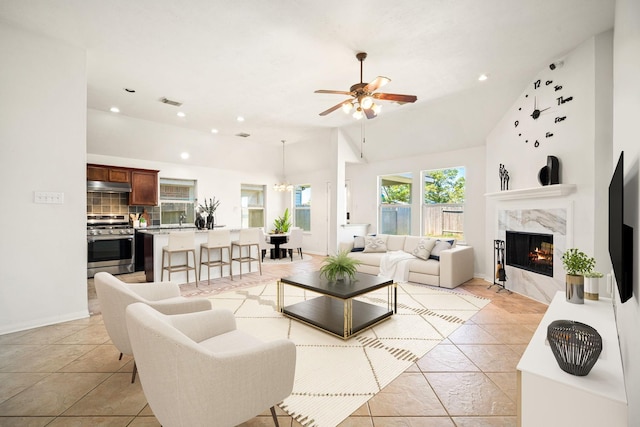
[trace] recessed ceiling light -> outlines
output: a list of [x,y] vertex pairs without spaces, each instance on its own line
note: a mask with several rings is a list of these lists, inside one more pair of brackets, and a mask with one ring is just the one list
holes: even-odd
[[189,158],[189,153],[185,152],[184,152],[182,153],[181,154],[181,158],[185,160]]
[[183,112],[178,112],[177,115],[179,117],[184,117],[187,115]]
[[211,131],[211,133],[216,134],[219,132],[218,129],[212,128]]
[[110,111],[114,113],[118,113],[120,112],[119,108],[118,108],[114,106],[115,107],[111,107],[110,110]]
[[488,79],[488,76],[485,74],[483,74],[479,76],[478,80],[480,81],[484,81]]
[[244,117],[240,116],[238,116],[237,119],[238,122],[243,122],[245,120]]

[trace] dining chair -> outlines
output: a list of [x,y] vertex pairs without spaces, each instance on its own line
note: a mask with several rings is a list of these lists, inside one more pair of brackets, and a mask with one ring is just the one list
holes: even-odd
[[[219,267],[220,271],[220,277],[223,278],[223,267],[228,264],[229,268],[229,275],[233,281],[233,277],[231,269],[231,237],[230,230],[210,230],[208,233],[207,242],[200,244],[200,255],[199,276],[202,280],[202,267],[206,265],[208,276],[208,284],[210,284],[210,271],[212,267]],[[211,250],[217,250],[219,254],[219,258],[211,259]],[[227,254],[227,261],[224,260],[224,253],[225,249]],[[205,261],[204,252],[207,256]]]
[[269,242],[267,237],[264,232],[262,228],[259,228],[259,247],[260,249],[262,262],[264,262],[264,259],[267,251],[271,252],[271,250],[273,250],[275,246]]
[[[239,262],[239,274],[242,279],[242,264],[249,263],[249,272],[251,272],[251,266],[254,261],[257,261],[259,266],[260,275],[262,275],[262,261],[260,255],[260,240],[259,236],[260,228],[250,228],[246,229],[241,229],[239,233],[239,239],[231,242],[231,249],[232,255],[231,262],[233,267],[233,262]],[[254,246],[256,250],[256,257],[252,256],[251,251]],[[246,249],[246,254],[243,254],[243,249]]]
[[298,253],[301,259],[303,258],[302,252],[303,234],[303,230],[299,228],[291,229],[289,237],[288,242],[280,245],[280,248],[287,250],[290,257],[293,262],[293,252],[295,249]]

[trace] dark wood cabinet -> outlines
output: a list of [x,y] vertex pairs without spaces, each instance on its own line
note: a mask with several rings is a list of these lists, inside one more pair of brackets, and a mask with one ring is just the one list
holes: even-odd
[[130,194],[129,205],[155,206],[158,204],[158,171],[152,170],[139,170],[133,169],[131,172],[131,181],[132,191]]
[[158,170],[138,169],[105,165],[87,164],[87,180],[92,181],[100,181],[126,183],[130,183],[132,190],[129,196],[129,204],[143,206],[158,206]]
[[88,164],[87,167],[87,180],[94,181],[116,182],[123,183],[130,183],[131,180],[130,175],[130,168],[124,168],[100,165]]

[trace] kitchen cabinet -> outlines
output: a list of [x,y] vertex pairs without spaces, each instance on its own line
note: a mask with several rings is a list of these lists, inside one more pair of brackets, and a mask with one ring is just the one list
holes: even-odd
[[132,190],[130,194],[129,203],[130,205],[153,206],[158,206],[158,170],[151,170],[131,169],[131,184]]
[[129,183],[131,179],[130,176],[130,170],[127,168],[123,168],[99,165],[87,164],[87,180],[92,181],[118,182],[121,183]]

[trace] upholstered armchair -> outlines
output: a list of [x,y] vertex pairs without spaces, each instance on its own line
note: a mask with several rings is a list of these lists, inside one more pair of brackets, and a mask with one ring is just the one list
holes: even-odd
[[292,262],[293,260],[293,251],[295,250],[302,259],[303,230],[299,228],[295,228],[290,231],[288,242],[281,244],[279,248],[287,250]]
[[[165,314],[179,314],[207,310],[211,310],[211,302],[203,298],[187,298],[180,296],[180,289],[177,284],[170,282],[140,283],[133,284],[125,283],[109,273],[99,272],[93,277],[105,327],[113,343],[120,352],[120,360],[123,354],[133,355],[125,319],[125,310],[128,305],[135,302],[144,303]],[[136,370],[135,359],[131,382],[135,382]]]
[[231,426],[241,424],[270,408],[276,427],[278,423],[274,407],[292,393],[296,360],[296,348],[292,341],[284,339],[265,342],[237,329],[233,313],[225,309],[214,309],[196,313],[167,316],[144,304],[135,303],[127,307],[126,314],[128,328],[135,359],[138,365],[142,387],[148,402],[158,421],[165,427],[180,426]]

